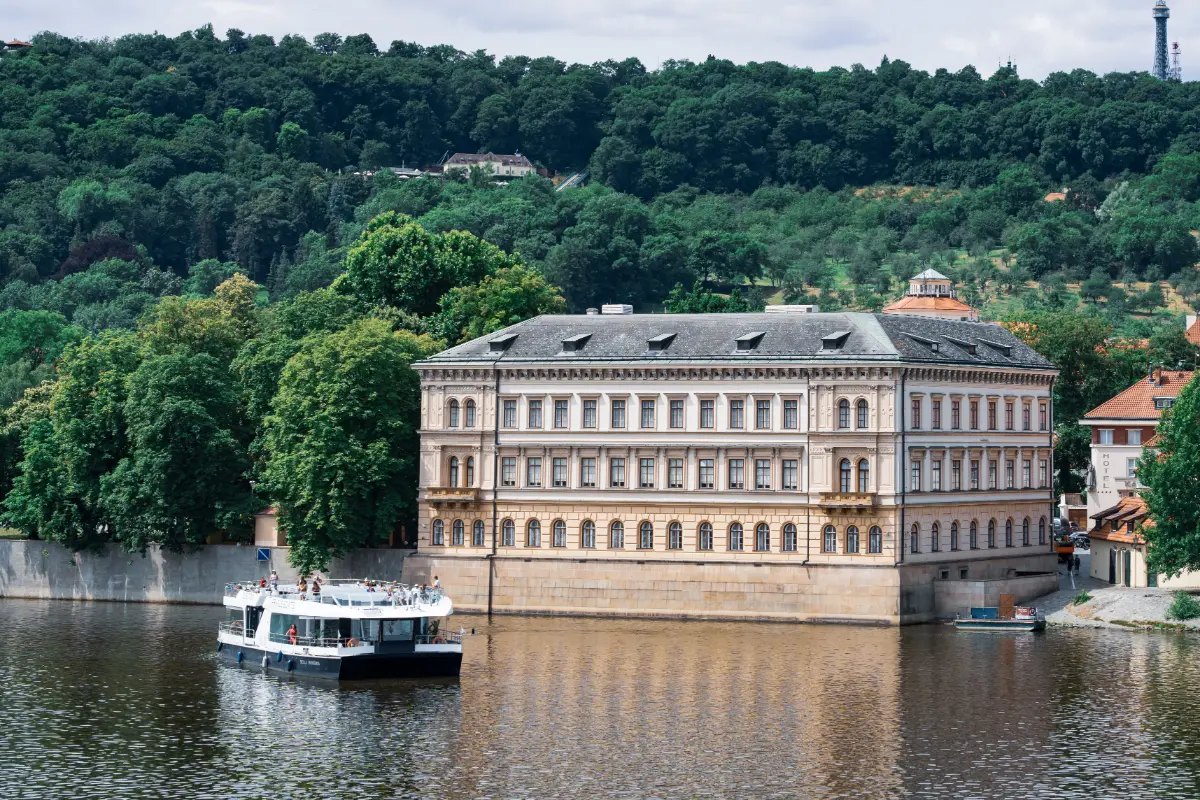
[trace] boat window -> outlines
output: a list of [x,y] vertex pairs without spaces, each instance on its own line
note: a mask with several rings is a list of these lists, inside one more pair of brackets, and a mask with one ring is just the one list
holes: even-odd
[[298,617],[295,615],[272,613],[270,619],[270,633],[272,637],[281,637],[285,636],[290,627],[297,622]]
[[244,614],[242,609],[238,608],[227,608],[228,614],[227,623],[244,623]]
[[351,621],[351,636],[361,641],[368,642],[378,641],[380,620],[360,620],[356,619]]
[[411,641],[413,637],[413,619],[400,619],[398,620],[383,620],[383,641]]

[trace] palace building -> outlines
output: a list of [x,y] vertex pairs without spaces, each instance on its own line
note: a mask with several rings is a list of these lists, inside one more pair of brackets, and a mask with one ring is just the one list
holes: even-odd
[[627,306],[606,306],[603,313],[538,317],[443,352],[415,365],[423,380],[418,552],[405,562],[408,580],[441,579],[465,610],[909,623],[953,612],[955,604],[994,605],[998,590],[1027,599],[1057,586],[1049,523],[1052,516],[1052,365],[999,325],[901,315],[811,312],[805,307],[773,314],[634,315]]

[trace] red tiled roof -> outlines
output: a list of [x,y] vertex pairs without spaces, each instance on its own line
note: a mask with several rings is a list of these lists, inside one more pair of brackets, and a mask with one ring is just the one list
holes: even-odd
[[1159,380],[1153,383],[1149,377],[1144,378],[1106,402],[1086,414],[1084,419],[1158,419],[1163,411],[1155,405],[1155,398],[1176,398],[1186,384],[1192,380],[1193,371],[1163,371],[1157,373]]
[[906,296],[884,307],[883,313],[922,311],[950,311],[968,314],[974,310],[970,306],[955,298],[947,297],[921,296]]
[[1185,338],[1191,343],[1195,345],[1200,345],[1200,317],[1185,331]]
[[1096,522],[1095,529],[1088,533],[1091,537],[1133,544],[1144,543],[1144,538],[1138,534],[1129,532],[1128,523],[1133,522],[1136,526],[1140,523],[1143,528],[1154,524],[1148,518],[1148,509],[1143,499],[1137,494],[1122,498],[1115,506],[1098,513],[1092,517]]

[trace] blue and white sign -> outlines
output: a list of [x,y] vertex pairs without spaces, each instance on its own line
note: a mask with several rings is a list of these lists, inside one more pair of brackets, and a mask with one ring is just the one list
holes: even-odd
[[257,561],[263,562],[266,561],[270,561],[270,548],[264,547],[258,547],[257,550]]

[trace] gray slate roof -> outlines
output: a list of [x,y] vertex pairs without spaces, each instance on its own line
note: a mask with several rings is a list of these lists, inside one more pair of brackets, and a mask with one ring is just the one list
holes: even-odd
[[[844,312],[808,314],[711,314],[547,315],[521,322],[508,328],[449,349],[420,363],[430,365],[489,363],[501,356],[504,363],[623,362],[785,361],[794,363],[857,362],[904,362],[1054,369],[1053,365],[999,325],[898,315]],[[763,333],[754,349],[739,353],[736,340],[752,333]],[[676,334],[667,348],[652,352],[648,340],[666,334]],[[848,333],[839,349],[824,349],[822,339],[835,333]],[[517,335],[506,351],[491,351],[490,341],[513,334]],[[585,344],[572,352],[564,352],[563,340],[590,334]]]

